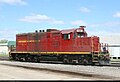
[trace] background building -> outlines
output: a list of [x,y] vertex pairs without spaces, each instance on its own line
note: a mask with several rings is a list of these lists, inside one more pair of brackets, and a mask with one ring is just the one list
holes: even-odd
[[106,43],[110,46],[108,46],[111,58],[112,61],[120,61],[120,36],[118,35],[112,35],[110,36],[101,36],[100,38],[100,42],[102,43]]
[[1,40],[0,43],[0,54],[8,54],[10,50],[11,46],[14,47],[16,47],[16,42],[14,41]]

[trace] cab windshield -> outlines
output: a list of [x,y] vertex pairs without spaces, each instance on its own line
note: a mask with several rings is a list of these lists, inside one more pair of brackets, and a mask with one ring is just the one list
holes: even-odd
[[77,35],[78,38],[83,37],[84,37],[84,33],[82,33],[78,32]]

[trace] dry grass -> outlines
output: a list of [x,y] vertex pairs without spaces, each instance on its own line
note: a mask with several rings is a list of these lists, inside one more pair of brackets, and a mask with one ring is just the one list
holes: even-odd
[[0,57],[8,57],[10,55],[6,54],[0,54]]

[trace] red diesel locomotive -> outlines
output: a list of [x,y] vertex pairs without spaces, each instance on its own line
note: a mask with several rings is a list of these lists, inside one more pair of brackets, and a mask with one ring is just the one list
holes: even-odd
[[16,50],[11,50],[9,57],[11,60],[24,61],[40,62],[41,61],[61,61],[65,63],[70,63],[87,64],[108,64],[110,60],[109,59],[109,53],[107,49],[108,49],[106,44],[103,49],[103,45],[101,45],[99,41],[99,37],[96,36],[88,37],[84,27],[86,26],[80,26],[79,28],[63,30],[49,29],[46,30],[46,32],[43,30],[36,31],[33,33],[29,33],[17,34],[16,37]]

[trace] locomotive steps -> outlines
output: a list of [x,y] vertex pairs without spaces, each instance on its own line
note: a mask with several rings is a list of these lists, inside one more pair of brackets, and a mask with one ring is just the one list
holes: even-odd
[[22,62],[18,62],[12,61],[14,62],[8,61],[0,61],[0,64],[5,65],[20,67],[26,68],[28,69],[41,70],[45,70],[55,72],[70,74],[74,75],[78,75],[88,77],[102,79],[117,80],[120,78],[119,71],[120,73],[120,67],[107,67],[89,66],[73,65],[53,64],[37,63]]

